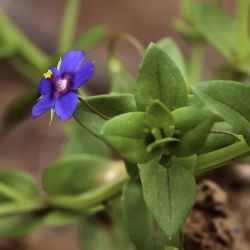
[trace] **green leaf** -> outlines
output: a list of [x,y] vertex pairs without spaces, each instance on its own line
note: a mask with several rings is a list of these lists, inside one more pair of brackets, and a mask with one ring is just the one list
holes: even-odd
[[76,49],[87,51],[89,51],[99,44],[105,37],[107,33],[107,31],[105,27],[103,26],[94,26],[96,27],[92,27],[88,30],[83,33],[78,39],[74,47]]
[[82,103],[79,103],[73,116],[74,116],[75,120],[84,128],[92,134],[98,138],[102,140],[103,139],[101,135],[101,130],[103,126],[106,121],[106,118],[100,116],[92,111],[92,110]]
[[106,141],[117,150],[121,153],[124,158],[134,163],[138,162],[143,163],[154,158],[159,154],[159,150],[157,149],[149,153],[146,151],[147,145],[152,141],[152,136],[150,136],[150,128],[147,124],[145,120],[145,113],[141,112],[134,112],[117,116],[106,122],[106,124],[104,125],[102,133]]
[[210,81],[208,82],[203,82],[193,87],[193,91],[208,108],[217,115],[232,125],[237,132],[243,135],[249,144],[250,142],[250,97],[250,86],[245,84],[229,81]]
[[176,110],[172,112],[175,122],[176,130],[176,136],[181,142],[175,142],[170,145],[168,149],[169,149],[171,153],[177,156],[188,156],[197,153],[201,148],[204,144],[213,125],[215,121],[215,117],[210,111],[193,107],[183,107]]
[[142,190],[139,183],[135,182],[131,180],[124,186],[122,198],[123,214],[125,226],[129,235],[137,250],[154,250],[153,227],[153,222],[151,214],[149,214],[144,202]]
[[114,207],[109,208],[109,213],[102,213],[98,215],[83,219],[80,223],[80,231],[81,249],[86,250],[118,250],[116,249],[123,250],[135,250],[135,249],[128,237],[124,229],[124,226],[122,222],[122,218],[120,206],[118,207]]
[[[237,140],[237,138],[232,134],[229,133],[235,133],[235,131],[231,125],[226,122],[217,122],[219,123],[215,123],[212,129],[212,131],[216,131],[214,133],[210,133],[204,145],[200,151],[199,150],[199,154],[202,154],[210,152],[227,146],[236,142]],[[228,131],[228,135],[227,133]]]
[[35,88],[33,87],[29,89],[29,90],[12,101],[5,111],[3,115],[3,116],[0,127],[0,133],[3,133],[7,131],[17,124],[19,122],[23,120],[28,114],[31,116],[31,110],[36,101],[39,96],[37,89],[37,87]]
[[91,155],[82,155],[73,155],[55,162],[48,167],[44,175],[43,184],[47,192],[51,194],[74,195],[78,194],[95,187],[102,181],[100,177],[105,170],[109,169],[109,161],[105,158],[100,157]]
[[130,94],[117,94],[111,93],[113,94],[105,95],[99,95],[91,97],[88,97],[84,99],[87,103],[93,107],[101,113],[109,117],[113,117],[123,113],[133,112],[136,111],[136,106],[135,99],[134,95]]
[[226,13],[220,9],[212,5],[207,4],[205,5],[201,5],[197,12],[197,18],[196,22],[198,30],[203,34],[210,44],[211,44],[226,58],[232,62],[234,58],[233,57],[235,53],[235,37],[231,34],[235,34],[235,24],[232,17],[231,17]]
[[136,88],[136,93],[135,95],[138,109],[144,111],[151,102],[155,100],[159,100],[168,107],[171,111],[177,108],[187,105],[187,87],[182,76],[180,71],[176,65],[166,53],[158,46],[154,44],[150,44],[146,52],[138,73]]
[[72,123],[65,124],[66,141],[64,145],[64,150],[63,157],[70,155],[77,154],[83,154],[81,153],[96,155],[102,156],[107,158],[111,156],[111,151],[110,149],[105,143],[94,136],[87,130],[81,128],[78,124]]
[[168,137],[172,135],[174,131],[174,119],[171,113],[164,104],[163,104],[159,101],[153,101],[150,106],[148,106],[146,113],[146,120],[148,124],[151,128],[157,128],[162,129],[162,131],[164,135],[164,137]]
[[185,60],[181,51],[175,41],[170,38],[164,38],[157,42],[157,45],[166,52],[166,53],[178,67],[182,74],[182,75],[187,83],[188,82],[187,71]]
[[148,208],[153,214],[163,231],[170,237],[172,237],[180,231],[184,223],[186,218],[194,203],[196,195],[196,186],[194,177],[192,171],[196,163],[196,157],[194,156],[184,158],[180,158],[172,157],[165,167],[161,165],[155,160],[153,160],[145,164],[139,164],[139,168],[145,201]]
[[160,47],[156,45],[151,43],[148,48],[145,54],[144,58],[140,67],[137,79],[135,96],[138,109],[144,111],[151,102],[157,99],[167,106],[168,109],[172,111],[177,108],[187,105],[187,87],[183,78],[180,71],[176,65],[171,59]]
[[42,217],[38,217],[30,215],[18,215],[14,216],[0,217],[0,236],[3,237],[12,238],[24,236],[31,233],[33,231],[39,227],[42,223]]
[[80,214],[74,211],[62,210],[56,210],[47,214],[43,220],[43,224],[47,225],[48,226],[62,226],[74,223],[75,222],[79,219]]
[[133,90],[135,86],[135,81],[134,77],[130,74],[120,59],[118,58],[113,54],[112,53],[109,57],[108,62],[108,70],[111,88],[111,92],[112,91],[120,93],[124,93],[133,92]]
[[[17,170],[4,170],[0,171],[0,201],[9,201],[15,199],[35,199],[39,198],[39,190],[36,181],[29,175],[21,171]],[[2,188],[4,187],[4,193],[2,189]]]

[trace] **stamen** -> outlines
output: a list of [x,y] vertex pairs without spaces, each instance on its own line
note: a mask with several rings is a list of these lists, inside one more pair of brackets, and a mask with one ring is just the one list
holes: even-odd
[[45,73],[44,72],[44,76],[46,79],[50,79],[51,78],[53,73],[52,72],[50,69]]

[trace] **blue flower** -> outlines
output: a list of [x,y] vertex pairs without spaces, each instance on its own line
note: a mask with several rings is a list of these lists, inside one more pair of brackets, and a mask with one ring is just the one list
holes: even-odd
[[62,120],[67,120],[71,118],[77,106],[78,102],[78,96],[76,92],[82,85],[86,84],[87,80],[92,76],[95,70],[94,66],[92,62],[87,62],[83,63],[85,55],[82,51],[72,50],[65,54],[60,63],[58,68],[54,67],[50,67],[48,71],[45,73],[38,86],[40,94],[42,95],[38,102],[34,106],[32,110],[32,115],[34,119],[40,116],[44,113],[49,110],[55,110],[56,115]]

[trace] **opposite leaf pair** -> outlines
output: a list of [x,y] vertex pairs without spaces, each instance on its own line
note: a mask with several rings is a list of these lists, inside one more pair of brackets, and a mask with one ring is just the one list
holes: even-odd
[[186,85],[179,69],[166,53],[157,45],[151,44],[147,50],[137,77],[135,98],[138,111],[117,116],[108,121],[103,128],[103,135],[107,142],[121,153],[123,157],[134,163],[144,163],[152,159],[156,158],[161,154],[170,154],[178,156],[188,156],[197,153],[203,145],[214,123],[214,117],[211,112],[206,110],[192,107],[188,107],[188,95]]

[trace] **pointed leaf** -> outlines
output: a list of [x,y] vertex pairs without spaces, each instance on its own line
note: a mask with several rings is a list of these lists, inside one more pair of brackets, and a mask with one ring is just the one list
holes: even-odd
[[186,218],[194,203],[196,195],[196,188],[195,179],[193,175],[192,170],[196,163],[196,157],[194,156],[184,158],[180,158],[172,157],[165,168],[156,161],[158,160],[153,160],[145,164],[139,164],[140,175],[142,184],[145,202],[149,210],[150,210],[165,233],[170,237],[179,232],[184,223]]
[[167,106],[170,111],[187,105],[187,88],[183,78],[180,71],[176,65],[166,53],[158,46],[154,44],[150,44],[145,54],[144,58],[140,67],[137,79],[136,88],[136,99],[137,105],[139,110],[145,111],[148,105],[153,101],[157,99]]
[[186,82],[188,82],[187,75],[187,70],[185,60],[181,51],[175,41],[170,38],[164,38],[157,42],[157,45],[166,52],[166,53],[173,61],[178,67],[180,70]]
[[243,135],[249,144],[250,142],[250,86],[245,84],[229,81],[211,81],[198,84],[193,87],[193,91],[207,107],[209,109],[217,115],[232,125],[237,132]]
[[154,250],[153,227],[153,222],[151,214],[149,214],[144,202],[142,190],[139,183],[132,181],[128,181],[126,185],[124,186],[122,198],[123,214],[125,226],[130,237],[132,241],[135,245],[137,250]]
[[134,95],[125,93],[127,94],[119,94],[99,95],[85,98],[84,100],[90,105],[103,114],[109,117],[117,116],[118,115],[124,113],[132,112],[136,111],[136,106],[135,99]]
[[204,144],[213,125],[215,121],[215,117],[210,111],[193,107],[184,107],[176,110],[172,112],[175,122],[176,130],[178,134],[176,135],[180,142],[175,142],[168,147],[171,153],[177,156],[188,156],[197,153],[201,148]]
[[197,19],[196,21],[198,30],[205,36],[209,43],[210,43],[222,53],[228,60],[232,61],[235,53],[235,37],[231,34],[235,34],[235,24],[232,17],[231,17],[225,12],[217,7],[213,5],[205,4],[207,5],[201,5],[197,14]]
[[75,120],[84,128],[90,132],[92,134],[98,138],[102,140],[101,131],[102,127],[106,121],[106,118],[103,117],[98,115],[92,111],[92,110],[81,103],[79,103],[73,116],[74,116]]

